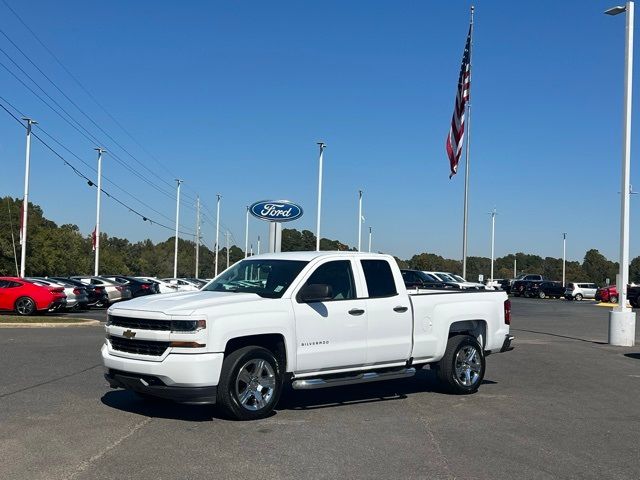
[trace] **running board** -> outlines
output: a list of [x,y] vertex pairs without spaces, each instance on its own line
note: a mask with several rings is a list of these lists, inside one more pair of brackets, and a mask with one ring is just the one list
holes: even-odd
[[353,376],[340,376],[293,380],[292,387],[297,390],[305,390],[322,388],[355,384],[371,382],[394,379],[407,378],[415,375],[416,369],[414,367],[397,370],[378,372],[373,371],[361,373]]

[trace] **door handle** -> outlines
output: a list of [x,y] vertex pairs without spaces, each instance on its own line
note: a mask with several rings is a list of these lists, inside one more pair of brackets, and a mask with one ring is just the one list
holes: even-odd
[[357,309],[355,308],[350,310],[347,312],[351,315],[357,316],[361,315],[365,313],[365,310],[363,309]]
[[408,307],[404,306],[397,306],[392,310],[396,311],[394,312],[403,313],[407,311],[408,309]]

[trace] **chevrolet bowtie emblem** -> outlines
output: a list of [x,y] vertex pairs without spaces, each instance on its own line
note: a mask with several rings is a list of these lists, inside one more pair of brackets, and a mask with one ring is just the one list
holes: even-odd
[[137,333],[129,329],[123,332],[123,336],[129,339],[134,338],[136,334]]

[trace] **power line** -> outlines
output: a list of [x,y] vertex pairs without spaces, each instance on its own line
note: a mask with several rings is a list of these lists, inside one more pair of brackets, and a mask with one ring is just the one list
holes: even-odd
[[[92,180],[79,170],[52,147],[38,135],[32,131],[32,135],[66,165],[71,168],[74,173],[85,180],[89,186],[98,188],[93,180]],[[147,216],[138,211],[110,193],[103,189],[100,190],[110,198],[134,214],[140,217],[144,221],[160,226],[171,231],[174,231],[174,227],[170,227]],[[0,107],[24,128],[24,124],[20,120],[20,119],[7,109],[4,104],[0,103]],[[191,236],[196,234],[192,232],[180,231],[178,232],[184,235]]]

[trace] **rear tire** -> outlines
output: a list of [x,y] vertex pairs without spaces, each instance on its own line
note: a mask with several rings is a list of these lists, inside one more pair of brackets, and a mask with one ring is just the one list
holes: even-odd
[[485,357],[482,348],[474,336],[466,335],[457,335],[452,337],[448,340],[445,354],[442,359],[438,362],[436,370],[438,379],[449,392],[458,395],[475,393],[478,389],[484,377],[486,365]]
[[538,295],[540,299],[544,299],[546,297],[545,293],[541,291]]
[[16,313],[20,316],[29,316],[34,314],[36,310],[36,305],[33,299],[29,297],[20,297],[15,302],[14,306]]
[[272,352],[259,346],[248,346],[234,351],[226,357],[223,363],[218,389],[218,401],[224,412],[232,418],[239,420],[252,420],[264,418],[270,415],[277,404],[282,391],[283,381],[282,366]]
[[583,295],[579,293],[575,295],[575,300],[577,301],[581,301],[583,299]]
[[609,301],[609,303],[618,303],[618,297],[614,295],[615,296],[610,296]]

